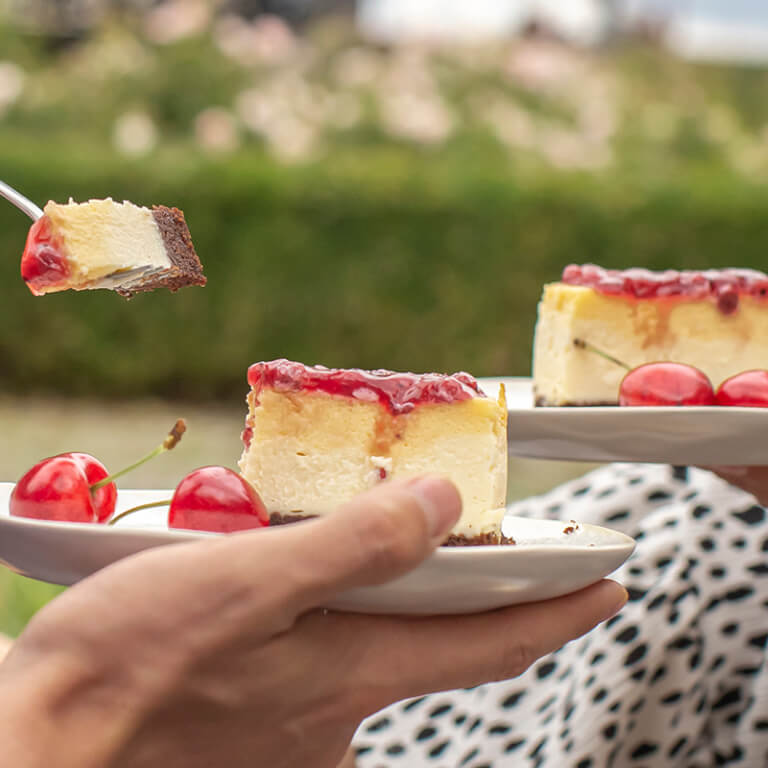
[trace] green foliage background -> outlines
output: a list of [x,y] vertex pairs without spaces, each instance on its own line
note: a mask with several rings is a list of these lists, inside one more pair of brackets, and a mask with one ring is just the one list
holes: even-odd
[[7,391],[127,397],[150,393],[175,398],[243,398],[245,369],[251,361],[281,356],[332,365],[421,370],[467,369],[479,375],[528,373],[536,304],[542,283],[557,278],[565,263],[590,261],[615,267],[690,268],[735,265],[766,268],[768,196],[764,188],[719,174],[646,187],[608,176],[519,180],[491,170],[451,171],[451,157],[416,157],[404,150],[367,153],[364,174],[355,159],[342,152],[313,167],[286,169],[263,157],[244,153],[225,160],[178,163],[163,157],[137,162],[116,161],[107,155],[71,152],[57,159],[38,151],[19,157],[17,142],[11,152],[0,148],[0,164],[9,180],[37,200],[113,196],[147,204],[157,201],[183,207],[209,279],[207,288],[141,296],[127,302],[106,291],[33,298],[18,277],[18,261],[28,223],[11,206],[0,207],[0,274],[4,322],[0,328],[0,386]]
[[[512,41],[478,51],[367,49],[343,24],[321,24],[296,41],[294,53],[278,61],[243,61],[224,53],[214,22],[190,38],[159,46],[146,37],[139,17],[114,16],[75,45],[52,48],[0,21],[0,54],[25,74],[19,99],[0,111],[0,166],[3,178],[39,202],[109,196],[142,204],[162,203],[183,208],[209,279],[207,288],[140,296],[128,303],[107,291],[32,297],[17,275],[28,222],[11,206],[0,206],[0,390],[121,398],[150,395],[201,400],[243,398],[246,366],[254,360],[285,357],[331,365],[420,370],[468,369],[477,375],[528,373],[532,338],[540,287],[571,262],[594,262],[614,267],[697,268],[733,265],[765,268],[768,249],[768,110],[765,99],[766,69],[701,65],[680,61],[656,47],[631,45],[606,52],[545,49],[545,60],[560,68],[557,78],[531,84],[519,64],[542,50]],[[453,129],[444,135],[406,138],[388,122],[386,105],[416,83],[412,97],[448,111]],[[274,150],[281,133],[252,126],[239,98],[244,93],[264,99],[263,107],[313,135],[317,149],[290,162]],[[137,110],[154,124],[158,139],[145,155],[128,157],[115,146],[113,131],[122,114]],[[228,152],[210,152],[196,139],[196,119],[212,106],[232,116],[238,144]],[[337,104],[356,106],[354,121],[342,128],[333,119]],[[361,56],[376,73],[365,85],[349,85],[350,74],[359,75]],[[399,120],[415,107],[400,107]]]

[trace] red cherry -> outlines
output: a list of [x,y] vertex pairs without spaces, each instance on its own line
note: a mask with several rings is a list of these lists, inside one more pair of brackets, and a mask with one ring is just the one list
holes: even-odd
[[656,362],[642,365],[628,372],[621,383],[619,395],[619,404],[623,406],[676,406],[715,405],[715,398],[713,388],[707,376],[697,368],[685,364],[669,362]]
[[11,495],[9,508],[11,515],[35,519],[71,522],[104,523],[114,514],[117,493],[114,483],[110,483],[91,493],[91,485],[108,476],[106,468],[92,456],[81,453],[66,453],[43,460],[30,469],[17,483]]
[[768,407],[768,370],[749,370],[730,377],[721,383],[716,392],[716,405],[727,406]]
[[172,528],[226,533],[264,527],[269,524],[269,516],[263,503],[256,491],[242,476],[227,468],[218,466],[208,466],[193,471],[181,480],[174,493],[168,513],[168,526]]

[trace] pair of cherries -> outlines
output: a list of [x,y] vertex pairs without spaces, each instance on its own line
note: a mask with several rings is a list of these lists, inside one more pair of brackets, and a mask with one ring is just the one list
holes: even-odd
[[619,405],[624,406],[717,406],[768,407],[768,370],[750,370],[739,373],[725,380],[715,390],[706,374],[693,366],[674,362],[652,362],[631,369],[628,365],[581,339],[574,339],[574,345],[595,353],[624,368],[628,371],[622,380],[619,391]]
[[725,379],[715,391],[709,379],[701,370],[685,364],[669,362],[658,362],[643,365],[629,371],[621,382],[618,404],[625,406],[671,405],[678,406],[729,406],[768,407],[768,370],[749,370]]
[[[67,522],[104,523],[114,522],[131,511],[114,516],[117,497],[116,478],[162,452],[172,449],[180,439],[186,426],[180,420],[163,443],[137,463],[111,476],[102,463],[92,456],[84,453],[67,453],[48,458],[35,465],[18,481],[11,495],[9,511],[11,515],[42,520]],[[265,506],[255,490],[242,476],[225,467],[208,466],[197,469],[185,476],[177,486],[169,505],[168,524],[169,528],[226,533],[268,526],[269,518]],[[160,502],[146,506],[158,506],[169,502]]]

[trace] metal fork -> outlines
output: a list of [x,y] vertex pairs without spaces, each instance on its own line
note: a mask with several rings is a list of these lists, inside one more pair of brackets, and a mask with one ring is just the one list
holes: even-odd
[[30,200],[4,182],[0,180],[0,195],[9,201],[32,219],[37,220],[43,215],[43,211]]

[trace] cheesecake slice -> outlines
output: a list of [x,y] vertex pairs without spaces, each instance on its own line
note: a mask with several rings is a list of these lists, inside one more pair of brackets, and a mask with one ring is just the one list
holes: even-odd
[[464,502],[462,515],[446,544],[509,543],[500,530],[506,499],[507,460],[506,407],[503,391],[497,401],[485,397],[474,378],[464,372],[451,375],[399,373],[384,370],[332,369],[283,360],[256,363],[249,368],[249,410],[243,435],[244,449],[240,463],[241,472],[255,487],[266,506],[273,524],[331,513],[360,492],[389,479],[436,473],[452,479]]
[[579,346],[577,339],[587,342],[632,367],[655,361],[671,361],[692,365],[704,372],[715,387],[734,374],[754,368],[768,368],[768,274],[745,269],[652,272],[644,269],[608,270],[592,265],[571,265],[565,268],[561,281],[546,285],[538,309],[533,358],[533,386],[536,406],[617,405],[619,387],[626,370]]
[[38,295],[59,291],[104,288],[113,290],[126,297],[163,286],[173,291],[189,285],[205,285],[206,281],[182,212],[174,207],[154,206],[152,210],[127,202],[119,203],[106,199],[77,203],[59,204],[51,201],[44,207],[44,215],[31,226],[21,263],[21,274],[33,294]]

